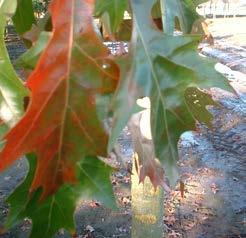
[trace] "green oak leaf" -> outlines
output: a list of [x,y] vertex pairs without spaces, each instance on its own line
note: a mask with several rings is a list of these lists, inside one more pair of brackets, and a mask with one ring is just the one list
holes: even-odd
[[29,193],[36,169],[36,159],[34,155],[28,155],[29,171],[25,179],[22,183],[8,198],[6,202],[10,204],[10,211],[7,218],[6,228],[9,228],[19,223],[23,218],[30,218],[32,221],[32,228],[30,238],[50,238],[57,233],[59,229],[63,228],[73,233],[75,228],[74,217],[74,213],[77,203],[81,198],[88,197],[99,200],[112,208],[116,208],[111,182],[109,177],[112,171],[112,169],[96,157],[86,157],[78,163],[77,176],[80,183],[75,185],[67,184],[63,185],[55,194],[40,202],[41,188],[38,189],[31,194]]
[[17,8],[15,14],[12,18],[16,30],[18,34],[22,35],[23,34],[27,31],[31,29],[33,23],[34,25],[36,21],[35,18],[32,5],[32,0],[17,0],[18,3]]
[[11,127],[19,120],[23,113],[23,101],[24,97],[28,95],[28,93],[23,84],[16,74],[16,73],[12,65],[5,45],[4,38],[4,31],[6,22],[9,17],[15,12],[16,2],[11,0],[5,0],[1,2],[0,9],[0,69],[0,117],[3,122],[10,127]]
[[110,179],[110,175],[113,171],[113,169],[102,161],[96,157],[89,156],[82,160],[78,164],[78,178],[80,182],[78,189],[81,191],[82,197],[87,198],[95,199],[100,201],[110,208],[115,209],[117,208],[115,201],[112,185]]
[[[175,36],[163,34],[155,29],[150,17],[150,12],[155,1],[153,0],[143,3],[137,0],[132,0],[131,3],[134,21],[134,30],[132,42],[133,57],[132,64],[128,80],[124,80],[125,84],[120,83],[118,93],[125,87],[129,89],[133,86],[138,89],[138,97],[149,97],[151,102],[151,125],[156,157],[161,161],[164,166],[166,174],[173,184],[177,176],[176,162],[178,158],[177,147],[177,143],[181,134],[185,131],[190,130],[195,128],[195,119],[201,120],[197,112],[193,112],[194,108],[199,114],[209,119],[202,121],[208,123],[211,118],[210,114],[204,105],[198,109],[191,106],[186,102],[187,98],[187,89],[197,87],[203,88],[218,87],[231,91],[228,81],[214,69],[214,62],[198,54],[197,47],[200,40],[200,36],[191,35]],[[119,93],[114,97],[118,100],[116,112],[123,110],[127,107],[124,103],[129,102],[129,93],[122,97]],[[116,113],[113,128],[123,129],[122,123],[123,119]],[[134,103],[128,103],[128,114],[132,109]],[[206,101],[209,105],[214,104],[212,100]],[[131,101],[135,101],[130,93]]]
[[[213,115],[205,110],[207,105],[211,105],[219,107],[220,105],[211,98],[211,95],[208,94],[196,88],[188,88],[185,92],[185,100],[188,107],[190,111],[194,118],[195,118],[200,122],[204,123],[209,127],[211,128],[212,126],[211,122],[213,118]],[[200,109],[202,108],[203,110]]]
[[[17,224],[22,218],[20,215],[22,211],[24,211],[28,203],[29,191],[34,175],[36,167],[36,160],[35,155],[31,154],[27,155],[29,169],[25,179],[24,180],[13,192],[7,199],[6,202],[10,205],[10,209],[5,226],[8,229]],[[25,217],[26,216],[22,217],[25,218]]]
[[34,69],[39,58],[41,54],[47,45],[49,38],[50,40],[51,33],[49,32],[44,32],[46,31],[42,32],[41,32],[38,40],[35,44],[18,58],[15,63],[16,67],[21,68],[29,69],[32,70]]
[[[65,184],[53,195],[48,198],[44,201],[40,202],[39,198],[41,194],[41,189],[36,190],[26,205],[25,210],[19,214],[19,218],[23,218],[27,217],[32,220],[32,229],[29,238],[41,238],[45,237],[47,238],[51,238],[62,228],[63,228],[73,233],[75,232],[74,212],[76,207],[76,203],[79,197],[77,192],[75,188],[70,185]],[[15,203],[17,201],[12,201]]]
[[104,14],[107,13],[109,17],[110,27],[112,32],[114,33],[118,31],[120,26],[122,22],[124,17],[124,13],[127,8],[128,4],[128,1],[126,0],[106,0],[108,1],[102,0],[97,0],[96,2],[95,11],[95,15],[100,17]]
[[140,98],[141,94],[139,93],[137,85],[132,79],[134,72],[132,53],[134,52],[134,48],[130,48],[129,55],[125,56],[121,58],[117,62],[121,69],[120,73],[121,72],[119,85],[113,98],[112,97],[113,119],[113,124],[112,128],[110,132],[110,138],[108,144],[108,154],[112,151],[115,145],[120,134],[132,115],[142,110],[136,103],[136,98]]
[[163,12],[164,22],[164,27],[165,33],[169,34],[173,34],[175,26],[175,18],[178,18],[182,33],[190,33],[192,29],[192,27],[195,21],[197,21],[200,17],[198,13],[196,11],[196,7],[201,3],[206,1],[204,0],[160,0],[161,6]]

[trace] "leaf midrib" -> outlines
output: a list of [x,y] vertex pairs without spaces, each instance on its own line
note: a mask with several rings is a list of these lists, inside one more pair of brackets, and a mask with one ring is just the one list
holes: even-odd
[[102,73],[111,78],[113,78],[111,74],[109,74],[105,69],[104,71],[103,67],[98,64],[95,59],[96,59],[98,58],[94,58],[89,55],[86,51],[75,42],[74,45],[79,51],[82,54],[87,58],[97,67],[99,68]]
[[56,176],[57,173],[59,168],[60,162],[62,159],[62,149],[64,137],[65,129],[65,125],[67,110],[69,102],[69,92],[70,86],[69,79],[69,75],[71,67],[72,48],[73,44],[74,34],[74,30],[73,25],[74,27],[75,8],[75,1],[72,1],[71,10],[70,25],[70,29],[68,53],[68,64],[66,76],[65,81],[65,103],[62,114],[62,121],[60,131],[59,144],[58,148],[58,152],[57,161],[53,178],[53,183],[55,182]]
[[162,95],[161,90],[158,83],[158,79],[153,66],[150,55],[148,53],[148,47],[140,30],[140,28],[137,20],[138,20],[136,16],[135,17],[135,21],[138,32],[144,48],[145,53],[147,57],[149,64],[151,68],[152,76],[153,74],[154,81],[156,85],[159,97],[161,100],[164,110],[164,115],[165,119],[164,122],[167,136],[168,140],[168,144],[171,150],[172,157],[175,158],[176,158],[175,154],[175,150],[170,142],[171,141],[170,137],[169,130],[167,123],[166,106],[164,99]]

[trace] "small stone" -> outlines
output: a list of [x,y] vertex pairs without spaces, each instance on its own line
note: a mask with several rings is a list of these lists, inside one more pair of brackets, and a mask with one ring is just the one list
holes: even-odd
[[86,227],[86,231],[89,231],[91,233],[95,231],[95,230],[91,225],[87,225]]
[[5,176],[4,179],[5,181],[9,181],[11,178],[11,176]]

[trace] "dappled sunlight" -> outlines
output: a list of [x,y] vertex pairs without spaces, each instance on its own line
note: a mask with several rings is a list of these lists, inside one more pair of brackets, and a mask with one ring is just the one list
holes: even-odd
[[13,112],[11,111],[9,106],[7,105],[6,104],[3,100],[0,104],[0,111],[1,119],[6,122],[10,122],[13,118]]

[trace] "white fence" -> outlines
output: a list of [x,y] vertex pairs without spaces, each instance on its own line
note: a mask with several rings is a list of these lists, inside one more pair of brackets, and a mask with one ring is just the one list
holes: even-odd
[[237,17],[246,16],[246,0],[237,0],[239,1],[231,0],[211,0],[198,6],[197,10],[199,14],[205,17],[215,18],[216,17]]

